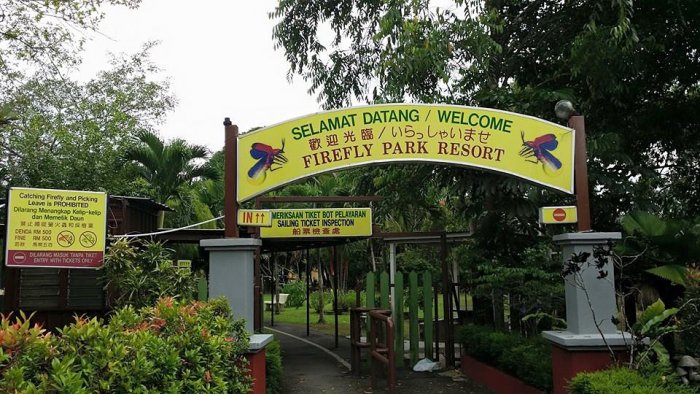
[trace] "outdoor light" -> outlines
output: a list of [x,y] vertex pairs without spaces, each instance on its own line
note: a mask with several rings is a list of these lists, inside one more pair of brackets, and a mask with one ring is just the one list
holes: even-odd
[[573,105],[570,101],[566,100],[559,100],[555,105],[554,111],[557,117],[564,120],[568,120],[571,116],[576,114],[576,110],[574,109]]

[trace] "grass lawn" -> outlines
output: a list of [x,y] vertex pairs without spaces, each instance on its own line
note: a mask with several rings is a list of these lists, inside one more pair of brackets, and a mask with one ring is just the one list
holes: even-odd
[[[282,311],[274,316],[274,322],[284,324],[296,325],[306,327],[306,304],[298,308],[287,307]],[[311,329],[323,332],[330,335],[334,335],[334,316],[332,312],[332,297],[329,297],[329,301],[324,309],[327,312],[324,314],[325,324],[317,324],[319,316],[311,307],[309,320]],[[338,316],[338,331],[340,336],[348,336],[350,333],[350,316],[349,312],[344,312]],[[443,315],[443,300],[441,294],[438,300],[438,315],[440,319]],[[271,311],[264,311],[263,317],[265,325],[269,325]],[[406,338],[409,330],[409,323],[407,318],[404,322],[404,334]],[[471,297],[461,301],[462,309],[466,302],[470,307],[471,303]],[[263,298],[267,301],[271,300],[271,294],[265,294]],[[419,319],[423,318],[423,312],[419,308]]]
[[[291,307],[287,307],[282,311],[274,316],[274,323],[278,323],[302,326],[306,327],[306,305],[298,308]],[[309,320],[311,329],[323,332],[327,334],[334,335],[334,316],[332,312],[332,305],[328,304],[324,315],[325,323],[321,324],[317,323],[319,316],[315,311],[311,310]],[[339,335],[347,337],[350,333],[350,317],[349,312],[345,312],[338,316],[338,327]],[[270,311],[264,311],[264,320],[267,326],[270,322]],[[266,299],[270,299],[269,294]]]

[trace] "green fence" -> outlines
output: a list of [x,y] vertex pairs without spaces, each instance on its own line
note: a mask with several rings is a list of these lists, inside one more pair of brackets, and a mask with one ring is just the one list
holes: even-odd
[[[422,310],[424,353],[424,357],[433,358],[433,322],[434,316],[432,300],[433,291],[432,282],[432,275],[428,270],[420,274],[413,272],[408,274],[408,286],[405,287],[404,274],[397,271],[394,283],[394,295],[396,299],[392,313],[396,330],[395,335],[395,350],[397,365],[403,366],[405,334],[404,329],[406,318],[405,313],[408,308],[408,327],[409,353],[412,366],[418,361],[419,353],[419,330],[420,326],[419,311]],[[379,307],[383,309],[390,309],[390,287],[389,274],[383,271],[379,276],[378,284],[376,273],[371,272],[366,275],[366,306],[370,308]],[[379,296],[377,301],[377,288],[379,292]]]

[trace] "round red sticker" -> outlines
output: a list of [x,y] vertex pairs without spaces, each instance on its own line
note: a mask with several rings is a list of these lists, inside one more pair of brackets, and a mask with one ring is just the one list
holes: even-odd
[[561,221],[565,220],[567,215],[565,210],[561,208],[558,208],[553,211],[553,216],[554,220],[561,222]]

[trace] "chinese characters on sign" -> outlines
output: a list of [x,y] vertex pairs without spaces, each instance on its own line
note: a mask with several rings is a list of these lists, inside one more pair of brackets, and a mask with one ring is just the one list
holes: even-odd
[[7,246],[5,260],[7,266],[14,267],[100,268],[103,264],[105,247],[107,198],[106,193],[78,191],[20,188],[11,188],[9,192],[8,207]]
[[342,109],[314,114],[243,134],[239,137],[238,148],[237,200],[244,201],[299,179],[333,170],[374,163],[421,161],[452,164],[494,171],[518,177],[549,188],[573,193],[573,178],[574,130],[533,117],[498,110],[460,106],[405,104],[386,104]]
[[325,209],[278,209],[272,210],[272,227],[261,227],[260,238],[330,237],[360,237],[372,235],[372,217],[370,208],[329,208]]

